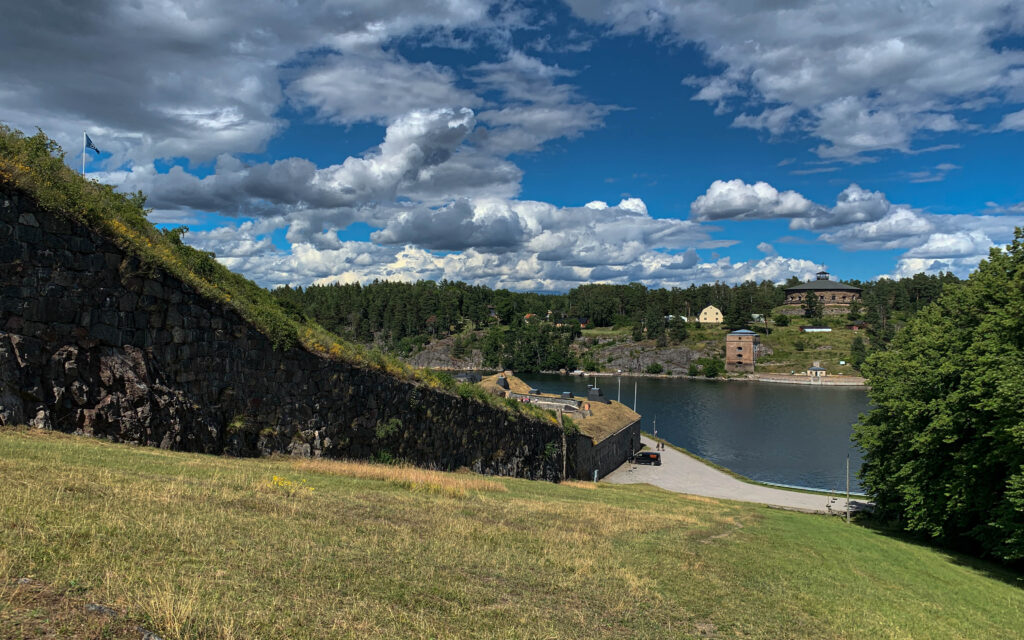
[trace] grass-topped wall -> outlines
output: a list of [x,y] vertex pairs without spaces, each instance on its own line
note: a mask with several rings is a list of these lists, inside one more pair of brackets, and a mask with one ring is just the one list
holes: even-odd
[[481,394],[441,373],[414,370],[378,352],[353,346],[277,304],[267,291],[218,264],[213,256],[183,245],[178,231],[159,231],[146,219],[143,195],[124,196],[103,185],[83,180],[63,164],[61,151],[41,134],[27,138],[4,128],[0,146],[0,292],[0,425],[23,423],[176,449],[241,455],[280,452],[317,456],[400,460],[443,469],[467,467],[484,473],[558,479],[564,466],[562,431],[552,413]]

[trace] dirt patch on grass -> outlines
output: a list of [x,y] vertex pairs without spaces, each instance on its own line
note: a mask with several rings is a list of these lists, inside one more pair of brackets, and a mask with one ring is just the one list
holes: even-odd
[[151,640],[159,640],[155,634],[147,635],[137,622],[123,616],[120,612],[100,604],[91,602],[71,590],[61,590],[28,578],[21,578],[7,584],[0,594],[0,638],[58,638],[74,640],[90,640],[98,638],[115,640],[147,638]]

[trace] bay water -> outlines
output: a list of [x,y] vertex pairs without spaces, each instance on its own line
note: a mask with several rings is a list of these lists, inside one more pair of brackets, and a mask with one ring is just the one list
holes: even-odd
[[[730,470],[757,481],[824,490],[845,491],[847,454],[850,459],[850,491],[862,491],[856,474],[862,463],[861,450],[851,441],[852,425],[870,408],[865,388],[778,384],[748,381],[722,381],[676,378],[614,377],[602,376],[595,379],[606,397],[623,402],[641,413],[643,430],[650,433],[656,428],[660,437]],[[586,396],[587,384],[594,384],[595,378],[551,374],[517,374],[522,380],[544,392],[570,391],[579,396]]]

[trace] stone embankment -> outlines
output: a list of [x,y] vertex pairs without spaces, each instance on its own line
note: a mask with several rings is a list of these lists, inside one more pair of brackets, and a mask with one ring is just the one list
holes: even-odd
[[[867,380],[863,377],[848,375],[827,375],[816,379],[803,374],[788,374],[760,373],[710,378],[701,375],[695,376],[684,374],[652,374],[632,372],[587,372],[583,373],[583,377],[625,377],[668,379],[681,379],[726,382],[765,382],[785,384],[796,384],[814,386],[867,386]],[[564,373],[559,371],[546,371],[542,373],[555,374]]]
[[815,386],[866,386],[866,379],[858,376],[842,375],[826,375],[818,377],[796,374],[773,374],[769,373],[759,374],[749,374],[747,379],[763,382],[768,382],[784,384],[793,384]]
[[508,412],[452,393],[394,377],[380,370],[322,358],[303,349],[275,350],[270,341],[230,308],[204,298],[186,284],[125,252],[110,240],[67,218],[40,211],[29,198],[4,186],[0,196],[0,424],[24,424],[179,450],[251,456],[276,452],[356,458],[396,458],[439,469],[466,467],[482,473],[556,479],[563,473],[563,438],[557,425]]

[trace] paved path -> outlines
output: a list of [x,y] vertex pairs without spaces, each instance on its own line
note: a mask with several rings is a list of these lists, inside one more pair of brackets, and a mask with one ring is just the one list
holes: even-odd
[[[692,457],[667,447],[661,454],[663,464],[659,466],[625,463],[602,480],[618,484],[648,483],[675,492],[764,504],[806,512],[827,513],[830,502],[828,496],[784,490],[743,482]],[[833,511],[845,511],[846,501],[844,496],[830,503]],[[864,500],[851,499],[851,510],[870,508]],[[653,448],[656,442],[644,436],[641,441]]]

